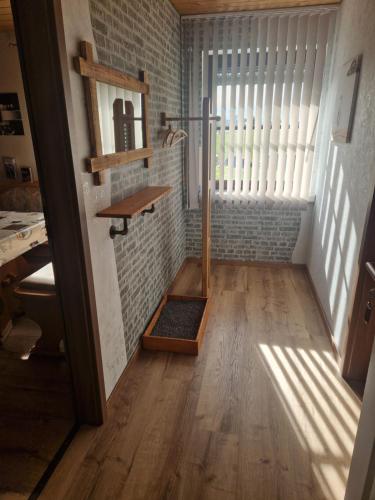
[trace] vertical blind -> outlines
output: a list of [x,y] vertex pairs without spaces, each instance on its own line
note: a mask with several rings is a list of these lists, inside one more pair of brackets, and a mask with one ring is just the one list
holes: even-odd
[[[183,21],[185,61],[185,75],[188,81],[186,112],[192,117],[200,114],[202,97],[211,97],[212,113],[220,115],[221,119],[212,126],[211,144],[212,192],[221,200],[245,200],[303,201],[312,199],[311,184],[315,139],[328,42],[335,17],[334,10],[327,8],[278,12],[255,16],[187,19]],[[188,174],[189,178],[189,205],[193,209],[199,205],[199,190],[201,174],[201,143],[199,122],[189,122]]]

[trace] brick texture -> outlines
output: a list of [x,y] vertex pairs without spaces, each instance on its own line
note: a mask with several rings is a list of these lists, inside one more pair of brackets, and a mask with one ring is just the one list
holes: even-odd
[[[255,207],[240,207],[215,204],[212,211],[212,258],[221,259],[290,262],[298,236],[301,223],[301,208],[288,208],[267,206]],[[187,256],[201,256],[201,210],[189,210],[186,216],[186,244]]]
[[[114,239],[116,260],[120,290],[127,352],[129,358],[132,354],[163,293],[169,285],[186,256],[199,256],[201,251],[201,227],[199,210],[185,211],[183,199],[183,153],[181,147],[163,150],[160,123],[160,112],[164,111],[172,115],[181,115],[181,100],[186,101],[186,91],[181,95],[180,18],[168,0],[90,0],[91,16],[99,62],[136,76],[141,68],[149,73],[151,93],[150,98],[150,130],[154,153],[151,169],[143,169],[143,162],[136,162],[111,171],[112,202],[116,202],[147,185],[171,185],[174,191],[165,199],[158,203],[154,214],[136,218],[130,222],[128,235]],[[276,261],[290,261],[298,235],[301,221],[301,209],[262,207],[255,208],[215,205],[212,214],[212,257],[223,259]]]
[[180,30],[180,18],[168,0],[90,0],[91,17],[99,61],[137,77],[140,69],[147,70],[150,81],[150,130],[154,153],[151,169],[145,169],[142,161],[111,170],[112,202],[118,201],[147,185],[172,185],[173,191],[168,197],[157,203],[155,213],[134,218],[129,224],[129,233],[124,237],[119,236],[114,240],[128,359],[133,352],[144,330],[162,295],[170,284],[185,257],[185,223],[182,196],[183,172],[181,148],[161,149],[162,140],[160,134],[160,115],[162,111],[175,115],[181,113]]
[[[297,207],[289,208],[271,203],[259,204],[255,207],[234,205],[218,202],[213,206],[212,215],[212,257],[220,259],[290,262],[300,229],[301,221],[301,211],[305,208]],[[183,91],[182,95],[184,111],[187,115],[189,108],[189,64],[191,64],[189,49],[193,44],[193,36],[194,24],[204,22],[198,19],[183,19],[182,23],[183,55]],[[201,219],[200,210],[187,210],[186,215],[186,248],[187,256],[201,256]],[[199,42],[203,48],[203,39],[201,38]],[[197,80],[201,82],[201,72]],[[197,100],[201,101],[200,93]]]

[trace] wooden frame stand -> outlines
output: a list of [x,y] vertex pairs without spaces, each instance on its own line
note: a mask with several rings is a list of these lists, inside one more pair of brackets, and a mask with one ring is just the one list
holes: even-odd
[[[210,117],[210,98],[203,98],[203,117],[190,117],[189,120],[198,120],[202,121],[202,131],[203,135],[202,140],[202,297],[165,295],[154,315],[142,338],[142,346],[147,349],[198,355],[200,344],[201,344],[208,316],[210,272],[211,230],[211,206],[210,187],[211,169],[210,154],[211,120],[217,120],[217,117]],[[172,301],[205,301],[205,306],[195,341],[180,338],[176,338],[156,336],[152,336],[152,332],[167,302]],[[163,112],[162,117],[162,124],[165,125],[169,121],[176,121],[180,118],[168,118]]]
[[210,99],[206,97],[203,99],[202,148],[202,296],[207,297],[209,293],[210,276],[211,258],[210,260],[211,246],[211,193],[210,189],[211,169],[211,164],[210,160],[211,152],[210,142],[211,134]]

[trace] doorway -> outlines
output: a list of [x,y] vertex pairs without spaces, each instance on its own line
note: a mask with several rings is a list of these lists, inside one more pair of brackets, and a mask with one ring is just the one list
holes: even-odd
[[[3,5],[11,15],[11,28],[8,32],[7,48],[13,51],[13,59],[17,57],[24,103],[23,111],[15,106],[1,110],[6,118],[23,119],[25,128],[28,116],[30,141],[35,161],[35,170],[31,163],[24,159],[17,161],[18,151],[4,151],[0,156],[0,167],[4,176],[0,188],[5,193],[3,210],[10,219],[3,218],[12,237],[19,242],[30,228],[27,224],[24,213],[33,213],[33,228],[39,231],[33,246],[19,249],[17,255],[9,254],[1,267],[1,317],[2,353],[5,360],[0,356],[1,425],[0,430],[1,449],[0,484],[5,493],[17,493],[25,498],[39,491],[79,425],[84,423],[98,425],[104,421],[106,413],[103,373],[99,345],[98,329],[87,236],[83,222],[85,215],[76,185],[71,150],[63,72],[59,49],[59,12],[54,2],[16,0]],[[29,196],[34,204],[23,211],[10,203],[14,197],[22,202]],[[52,341],[54,353],[49,352],[51,336],[42,336],[47,327],[45,322],[50,323],[50,333],[62,332]],[[31,166],[30,178],[23,179],[20,166]],[[6,172],[11,170],[14,164],[15,179],[6,179]],[[8,126],[8,130],[15,136],[16,129]],[[8,158],[5,166],[1,156]],[[17,93],[8,88],[6,93]],[[33,314],[39,306],[38,316]]]
[[2,70],[0,74],[0,372],[0,494],[6,497],[28,498],[37,491],[61,450],[75,431],[77,421],[69,363],[64,340],[64,326],[59,294],[56,289],[53,265],[54,260],[45,219],[46,208],[42,200],[22,77],[10,4],[0,11],[3,18],[6,8],[9,24],[0,21],[0,63]]
[[360,256],[360,264],[359,275],[350,325],[346,352],[344,360],[343,371],[343,376],[357,393],[362,398],[366,381],[375,334],[375,240],[374,236],[375,232],[375,192],[369,208],[365,226],[364,234]]

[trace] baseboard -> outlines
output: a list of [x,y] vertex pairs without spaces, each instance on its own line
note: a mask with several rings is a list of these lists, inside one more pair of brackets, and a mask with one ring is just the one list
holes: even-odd
[[140,342],[139,342],[123,370],[114,387],[107,400],[107,408],[108,408],[111,402],[111,401],[115,396],[119,386],[127,376],[127,374],[131,367],[138,358],[142,350]]
[[[242,266],[249,267],[261,267],[284,268],[296,268],[305,269],[305,264],[298,264],[290,262],[259,261],[244,260],[230,259],[211,259],[211,263],[214,265]],[[195,263],[200,264],[202,258],[198,257],[187,257],[185,261],[187,263]]]
[[303,265],[304,267],[306,276],[308,280],[321,317],[325,328],[325,332],[329,341],[334,355],[337,363],[341,366],[342,359],[334,339],[333,333],[326,314],[319,296],[307,265]]

